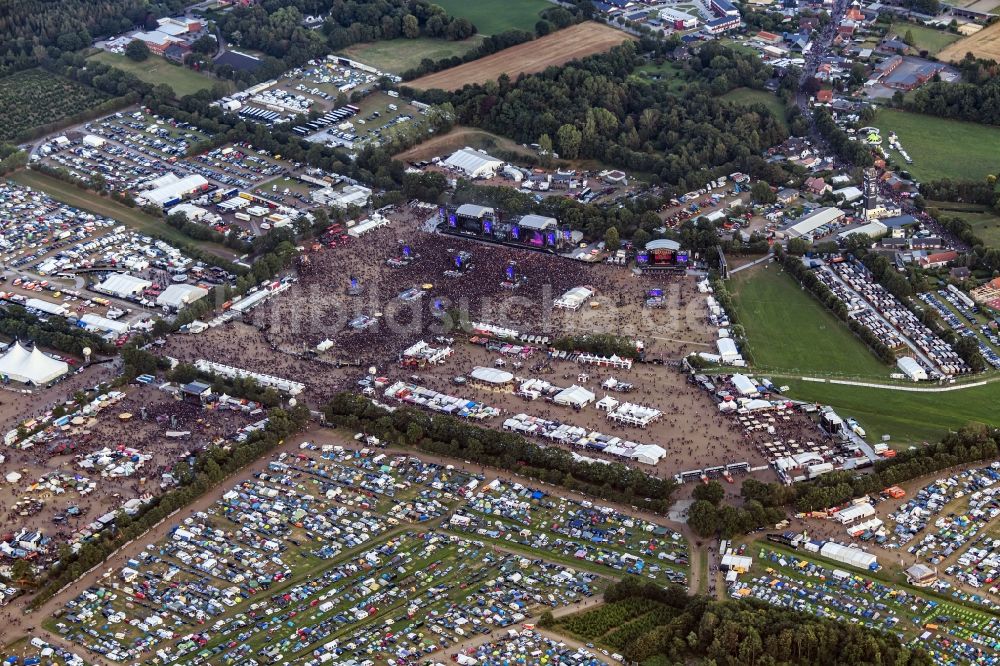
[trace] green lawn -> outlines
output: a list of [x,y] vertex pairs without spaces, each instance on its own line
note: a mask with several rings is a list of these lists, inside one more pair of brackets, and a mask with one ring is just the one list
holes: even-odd
[[823,377],[859,377],[888,379],[889,370],[831,313],[775,264],[766,264],[735,274],[730,282],[738,321],[744,326],[752,352],[754,370]]
[[889,34],[895,35],[902,41],[908,30],[913,35],[915,49],[928,51],[930,55],[936,54],[950,44],[960,39],[959,35],[923,26],[904,22],[902,23],[894,23],[890,29]]
[[984,211],[982,212],[966,212],[956,213],[956,215],[969,223],[972,227],[976,235],[983,240],[986,245],[993,248],[1000,248],[1000,215],[990,212]]
[[908,152],[914,162],[908,165],[904,163],[897,152],[885,145],[891,157],[902,169],[907,170],[918,180],[935,180],[945,178],[961,180],[981,180],[987,175],[995,172],[996,157],[1000,152],[1000,127],[996,127],[894,110],[880,109],[873,124],[886,135],[893,130],[898,136],[904,150]]
[[534,32],[535,23],[540,19],[540,12],[555,6],[544,0],[435,0],[434,4],[441,6],[449,15],[468,18],[477,28],[480,33],[487,36],[497,34],[510,29],[518,29]]
[[93,193],[43,174],[28,170],[23,170],[12,174],[11,179],[21,184],[44,192],[55,199],[80,209],[115,219],[144,233],[150,234],[181,246],[195,244],[228,260],[233,260],[234,252],[214,243],[196,242],[173,227],[166,224],[164,220],[152,216],[140,210],[129,207],[112,200],[98,196]]
[[682,66],[672,61],[668,61],[661,64],[657,64],[651,62],[636,68],[633,75],[643,79],[657,80],[664,85],[672,92],[678,93],[683,91],[687,83],[687,76]]
[[781,125],[787,129],[787,123],[786,116],[787,110],[783,102],[775,95],[766,91],[756,90],[748,88],[737,88],[722,96],[722,99],[741,105],[762,104],[771,112]]
[[788,397],[832,405],[840,416],[856,418],[865,429],[869,440],[876,441],[884,434],[891,434],[893,445],[937,441],[949,430],[955,430],[970,421],[979,421],[1000,427],[1000,381],[985,386],[940,393],[916,393],[864,387],[781,380],[791,387]]
[[165,83],[170,86],[178,97],[182,97],[210,87],[217,81],[207,75],[196,72],[188,68],[173,64],[160,57],[152,55],[144,61],[136,62],[122,55],[102,51],[87,59],[107,64],[131,73],[141,80],[153,84]]
[[341,52],[348,57],[372,66],[383,71],[398,74],[417,65],[425,58],[435,61],[456,56],[462,57],[481,43],[482,37],[477,35],[466,40],[456,41],[428,38],[406,39],[404,38],[354,45],[345,49]]

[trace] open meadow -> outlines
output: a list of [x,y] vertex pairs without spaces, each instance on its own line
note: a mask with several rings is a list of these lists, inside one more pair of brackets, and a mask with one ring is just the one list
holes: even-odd
[[768,264],[735,274],[730,283],[738,321],[744,326],[753,355],[753,367],[759,371],[783,372],[796,375],[881,378],[888,379],[888,369],[837,318],[806,292],[776,264]]
[[961,39],[960,35],[945,31],[904,22],[897,22],[891,26],[889,34],[895,35],[901,39],[910,31],[914,39],[914,48],[923,51],[927,51],[930,55],[934,55]]
[[509,48],[478,60],[413,80],[407,85],[417,89],[430,89],[457,90],[468,84],[481,83],[496,79],[505,72],[512,80],[520,73],[534,73],[542,71],[550,66],[565,64],[570,61],[607,50],[630,38],[624,33],[608,26],[587,21],[538,39]]
[[424,58],[434,61],[454,57],[461,57],[478,46],[482,41],[482,37],[477,35],[465,40],[455,41],[427,38],[408,39],[404,38],[352,45],[342,50],[341,54],[386,72],[399,74],[418,65]]
[[1000,128],[974,123],[888,109],[880,109],[873,124],[886,136],[890,132],[896,133],[904,150],[913,158],[913,164],[905,164],[896,152],[889,149],[890,155],[918,180],[927,181],[948,178],[959,180],[981,180],[994,171],[995,158],[1000,150]]
[[[173,64],[160,57],[152,55],[144,61],[136,62],[123,55],[102,51],[92,56],[87,60],[103,63],[128,72],[132,74],[141,80],[154,85],[167,83],[179,98],[211,87],[218,80],[183,66]],[[229,87],[230,83],[223,82]]]
[[543,0],[476,0],[472,2],[465,0],[439,0],[434,3],[444,8],[447,13],[453,16],[468,18],[476,27],[481,35],[494,35],[512,29],[519,29],[533,32],[535,23],[541,18],[541,12],[555,6]]
[[0,141],[16,140],[23,133],[33,128],[64,119],[87,110],[106,100],[107,96],[93,88],[39,69],[28,69],[0,79]]
[[939,440],[950,430],[954,430],[971,421],[977,421],[1000,427],[1000,412],[996,409],[1000,396],[1000,383],[995,382],[984,386],[946,392],[914,392],[846,385],[782,380],[792,387],[788,394],[790,398],[832,405],[844,418],[849,416],[857,419],[872,439],[878,439],[884,434],[891,434],[893,447],[911,443],[932,442]]

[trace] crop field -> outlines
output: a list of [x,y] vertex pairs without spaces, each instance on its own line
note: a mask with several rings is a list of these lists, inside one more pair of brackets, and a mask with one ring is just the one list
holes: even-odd
[[535,40],[509,48],[478,60],[413,80],[407,85],[417,89],[430,89],[457,90],[467,84],[480,83],[496,79],[505,72],[513,80],[519,73],[536,73],[550,66],[564,64],[572,60],[605,51],[631,38],[626,34],[607,26],[591,22],[578,24]]
[[1000,427],[1000,413],[996,408],[1000,395],[1000,383],[995,382],[982,386],[947,392],[910,392],[857,386],[782,380],[791,386],[790,398],[832,405],[840,415],[856,417],[871,438],[880,438],[884,433],[892,436],[890,444],[897,447],[912,443],[939,441],[949,430],[955,430],[972,420]]
[[480,33],[487,36],[497,34],[510,29],[518,29],[533,32],[535,24],[541,17],[539,13],[553,6],[543,0],[439,0],[436,4],[444,8],[447,13],[454,16],[467,18],[475,25]]
[[160,57],[152,55],[144,61],[136,62],[123,55],[102,51],[87,59],[106,64],[131,73],[141,80],[154,85],[163,83],[169,85],[179,98],[211,87],[217,80],[189,68],[173,64]]
[[[232,487],[213,505],[181,521],[162,541],[148,546],[124,567],[110,568],[99,581],[75,597],[43,626],[86,649],[101,652],[111,659],[132,661],[157,655],[165,661],[198,659],[227,664],[303,659],[330,651],[340,661],[370,659],[380,664],[405,652],[425,656],[534,619],[546,610],[570,607],[601,594],[612,577],[642,569],[643,555],[617,559],[621,573],[609,559],[598,561],[595,535],[598,531],[628,544],[663,542],[662,553],[686,553],[686,543],[610,513],[602,521],[583,513],[596,510],[522,486],[493,483],[477,488],[478,478],[409,456],[390,456],[368,449],[360,452],[305,444],[297,455],[279,454],[265,470]],[[568,541],[574,530],[586,529],[588,543],[577,543],[578,553],[567,563],[538,543],[545,543],[547,523],[528,528],[522,517],[535,511]],[[495,524],[479,529],[459,518],[446,518],[453,509],[465,507],[468,511],[519,519],[508,537],[529,532],[543,541],[527,545],[494,533]]]
[[980,180],[993,171],[993,159],[1000,149],[1000,128],[974,123],[888,109],[880,109],[873,124],[886,136],[890,132],[896,132],[903,147],[914,160],[913,164],[904,164],[896,152],[886,148],[900,164],[902,169],[910,171],[915,178],[926,181],[947,178],[959,180]]
[[723,101],[724,100],[743,105],[758,104],[763,104],[783,127],[787,127],[786,114],[787,110],[781,100],[775,95],[766,91],[757,90],[746,88],[737,88],[722,96]]
[[752,352],[754,368],[758,370],[815,376],[865,377],[887,379],[889,371],[850,331],[846,326],[809,294],[801,289],[791,277],[783,273],[776,263],[736,273],[730,283],[738,320],[745,328]]
[[0,141],[12,141],[30,129],[66,118],[87,110],[108,99],[103,93],[84,85],[39,69],[30,69],[0,79]]
[[915,48],[921,51],[925,50],[931,55],[937,54],[950,45],[961,39],[961,35],[904,22],[893,24],[890,29],[890,33],[895,35],[902,39],[908,31],[913,35]]
[[1000,25],[994,23],[975,34],[952,43],[938,53],[938,58],[943,61],[957,62],[964,58],[966,52],[971,52],[978,58],[993,60],[1000,60]]
[[425,38],[409,39],[403,38],[353,45],[341,51],[343,55],[376,68],[382,71],[399,74],[417,65],[424,59],[435,61],[456,56],[460,57],[477,47],[482,40],[481,36],[474,36],[468,39],[460,41],[452,41],[441,39]]

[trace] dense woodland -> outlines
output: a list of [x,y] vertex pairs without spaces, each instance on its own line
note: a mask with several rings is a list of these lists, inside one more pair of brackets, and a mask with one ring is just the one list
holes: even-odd
[[142,0],[5,0],[0,16],[0,76],[22,69],[33,67],[64,52],[69,52],[90,46],[92,39],[109,36],[136,26],[154,25],[156,17],[180,11],[189,3],[184,0],[165,0],[153,3]]
[[911,95],[905,98],[902,105],[907,110],[952,119],[958,119],[993,125],[1000,125],[1000,65],[994,61],[982,60],[967,55],[958,65],[963,77],[961,82],[947,83],[936,80],[918,89]]
[[428,102],[451,102],[461,124],[476,126],[510,137],[521,143],[552,143],[562,159],[595,159],[629,170],[650,174],[651,182],[678,186],[682,190],[703,185],[709,178],[741,169],[764,149],[787,138],[784,130],[766,109],[732,105],[716,98],[736,86],[761,87],[771,72],[757,59],[712,43],[704,45],[690,64],[696,79],[680,97],[661,84],[629,75],[640,62],[633,44],[627,43],[603,54],[533,75],[468,86],[457,92],[429,91],[417,95]]
[[844,623],[750,600],[715,601],[701,596],[688,597],[682,589],[675,587],[665,589],[650,583],[641,583],[631,577],[608,588],[603,598],[610,604],[640,600],[647,600],[674,609],[673,617],[647,628],[629,643],[624,653],[626,660],[656,666],[693,662],[734,666],[748,664],[776,666],[786,664],[809,665],[847,664],[858,666],[870,664],[904,666],[921,666],[933,663],[925,652],[902,647],[897,638],[856,624]]

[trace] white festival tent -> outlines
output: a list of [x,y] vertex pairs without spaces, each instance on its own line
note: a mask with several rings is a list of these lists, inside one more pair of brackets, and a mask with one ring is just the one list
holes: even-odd
[[44,385],[68,373],[69,367],[65,361],[58,361],[42,353],[37,347],[30,351],[16,341],[0,359],[0,375],[18,382],[39,385]]

